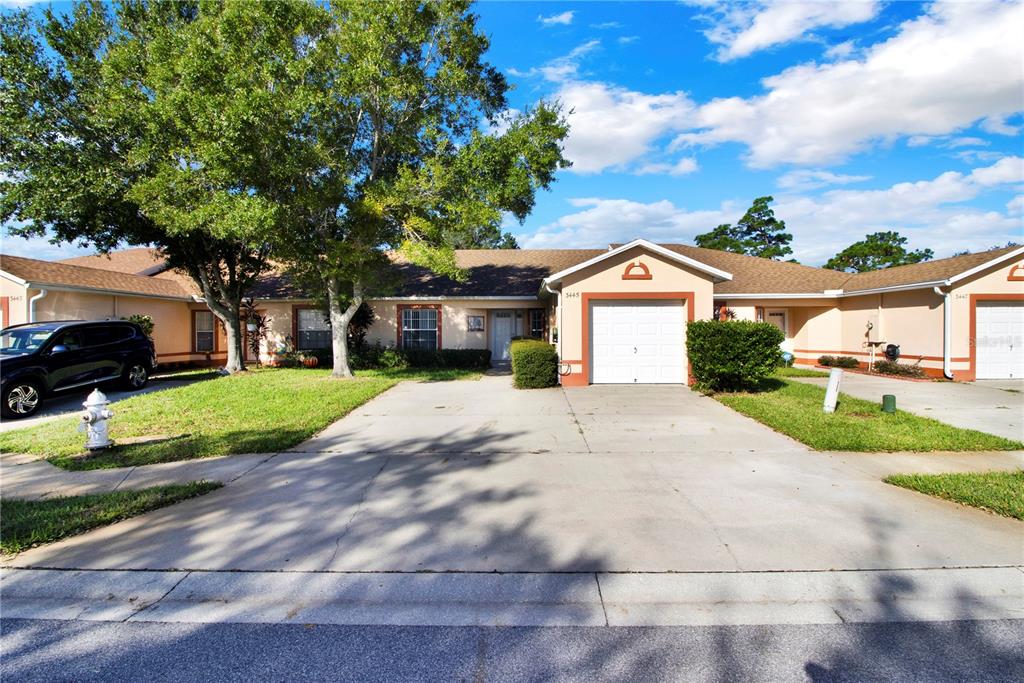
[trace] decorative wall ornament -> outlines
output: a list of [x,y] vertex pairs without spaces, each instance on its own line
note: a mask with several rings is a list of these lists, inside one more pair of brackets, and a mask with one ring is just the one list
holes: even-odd
[[1007,281],[1024,281],[1024,264],[1018,264],[1011,268],[1008,275]]
[[622,280],[652,280],[653,277],[646,265],[640,261],[636,260],[628,264],[622,275]]

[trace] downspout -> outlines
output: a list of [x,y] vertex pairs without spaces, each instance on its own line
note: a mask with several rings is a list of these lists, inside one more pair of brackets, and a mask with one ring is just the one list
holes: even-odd
[[951,293],[943,291],[937,286],[932,289],[935,293],[943,298],[943,374],[946,379],[953,380],[953,374],[951,368],[951,310],[950,301]]
[[563,358],[562,351],[563,332],[561,329],[562,322],[561,297],[559,292],[551,289],[550,284],[544,279],[543,284],[546,291],[556,297],[556,316],[557,344],[557,350],[560,364]]
[[28,322],[32,323],[36,321],[36,303],[45,298],[48,294],[48,289],[40,289],[38,294],[30,298],[29,303],[29,318]]

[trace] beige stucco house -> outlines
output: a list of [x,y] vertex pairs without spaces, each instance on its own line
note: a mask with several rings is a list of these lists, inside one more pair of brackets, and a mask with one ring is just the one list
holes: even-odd
[[[507,360],[509,340],[520,335],[545,338],[558,346],[563,386],[580,386],[595,383],[687,383],[690,379],[685,347],[686,323],[716,317],[768,321],[785,332],[784,347],[802,364],[813,364],[821,354],[854,356],[866,367],[889,344],[899,344],[902,362],[919,364],[929,375],[962,380],[1024,377],[1024,248],[1011,247],[860,274],[852,274],[676,244],[656,244],[641,239],[603,249],[527,250],[461,250],[456,255],[468,278],[457,282],[397,259],[393,262],[398,284],[395,290],[368,300],[376,315],[367,341],[398,347],[491,349],[495,361]],[[3,326],[35,320],[116,318],[141,313],[152,316],[158,356],[162,363],[219,363],[225,359],[223,332],[189,279],[170,269],[153,249],[128,249],[106,256],[86,256],[55,262],[0,256],[0,308]],[[270,329],[259,353],[264,359],[286,342],[302,349],[329,347],[329,328],[315,302],[277,273],[267,277],[251,292]]]

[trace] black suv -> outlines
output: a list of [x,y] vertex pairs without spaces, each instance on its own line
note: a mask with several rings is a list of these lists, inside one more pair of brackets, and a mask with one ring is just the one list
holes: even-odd
[[30,416],[38,410],[44,396],[112,380],[121,380],[128,389],[142,389],[157,364],[154,344],[137,324],[124,321],[54,321],[11,326],[0,331],[0,409],[4,418],[21,418]]

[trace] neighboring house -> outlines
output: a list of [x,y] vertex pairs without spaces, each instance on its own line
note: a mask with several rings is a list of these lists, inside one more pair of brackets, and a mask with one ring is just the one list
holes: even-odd
[[[919,363],[928,374],[964,380],[1024,377],[1024,248],[1013,247],[859,274],[851,274],[688,246],[638,241],[591,250],[459,250],[456,258],[468,277],[460,283],[397,259],[393,263],[397,285],[388,295],[368,299],[377,317],[366,336],[369,342],[392,346],[423,348],[490,348],[496,361],[507,360],[509,340],[520,335],[544,338],[558,345],[565,387],[599,383],[688,383],[684,325],[693,320],[717,317],[768,321],[785,332],[784,346],[800,363],[811,364],[823,354],[854,356],[865,366],[891,343],[901,346],[902,362]],[[153,317],[155,342],[161,362],[224,362],[224,335],[189,278],[168,269],[153,249],[129,249],[112,254],[51,262],[0,256],[0,284],[3,324],[64,318],[115,318],[142,312]],[[299,349],[330,348],[330,332],[322,310],[280,274],[270,274],[252,292],[258,310],[268,318],[269,335],[260,350],[263,358],[290,340]]]

